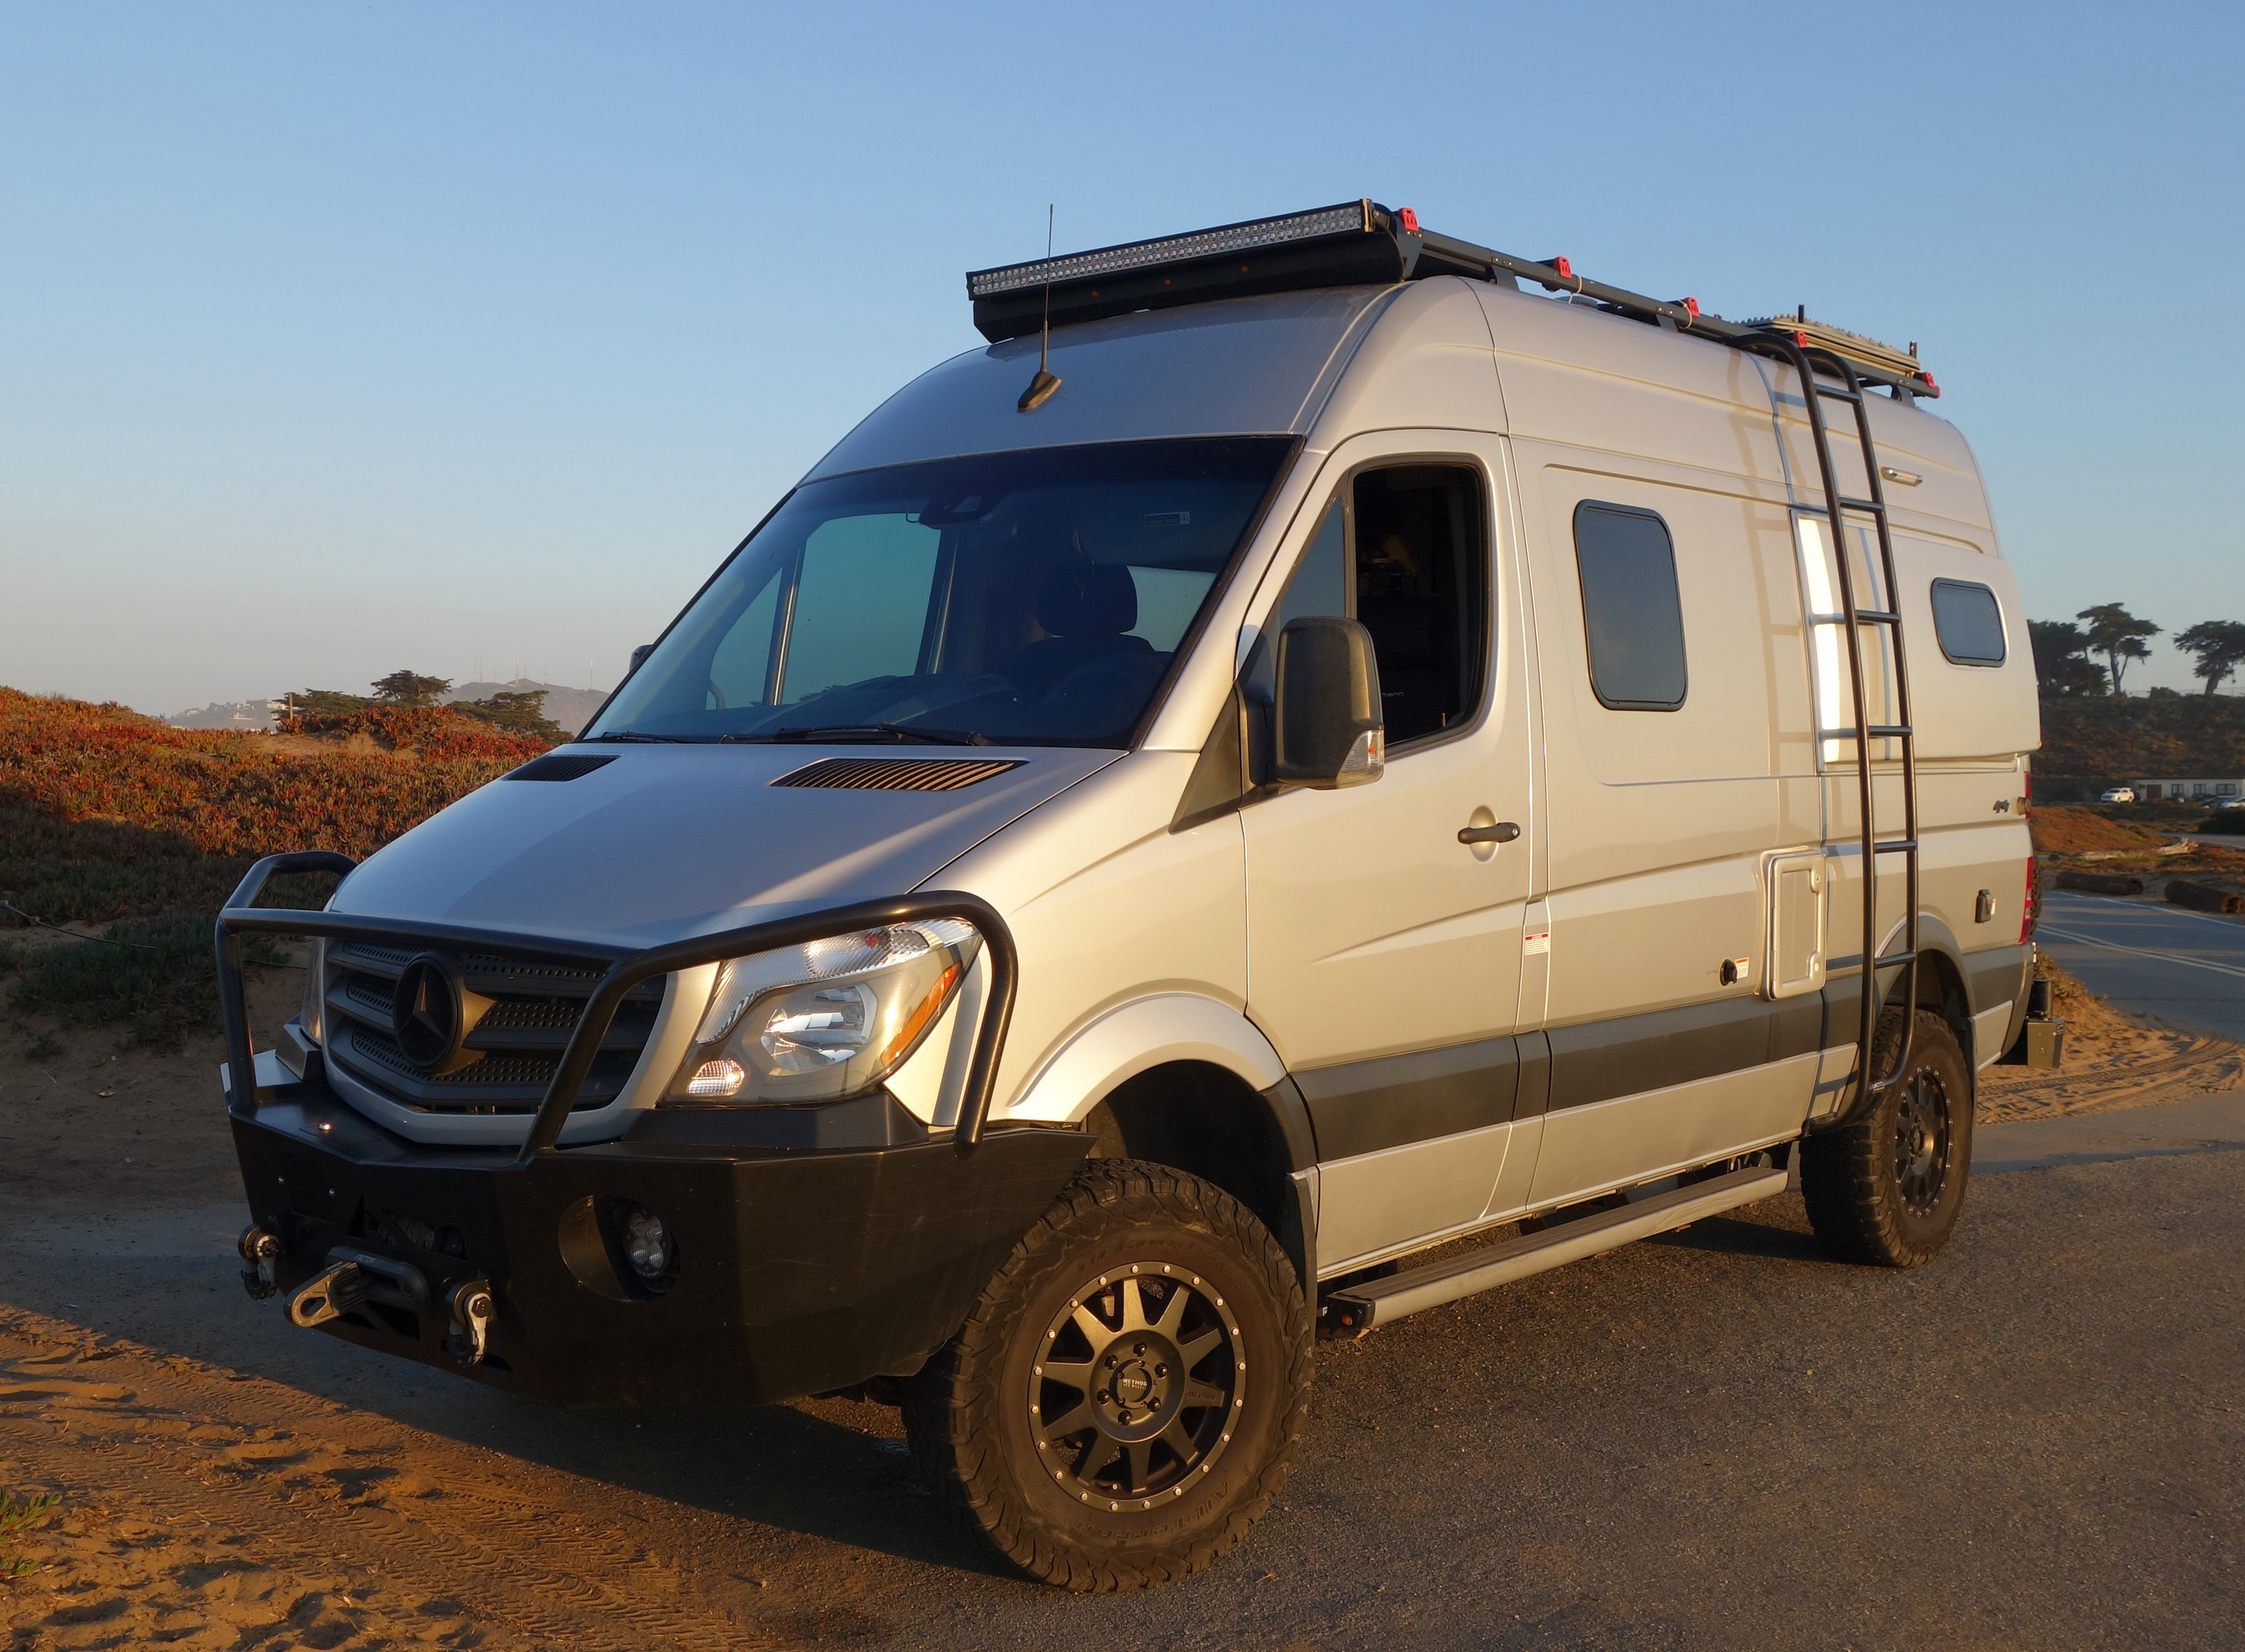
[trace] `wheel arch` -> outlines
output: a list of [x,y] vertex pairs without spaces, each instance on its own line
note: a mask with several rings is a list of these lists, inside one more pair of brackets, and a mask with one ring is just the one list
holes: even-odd
[[1072,1034],[1047,1059],[1004,1114],[1007,1119],[1077,1125],[1095,1134],[1095,1158],[1137,1158],[1184,1171],[1218,1185],[1255,1212],[1288,1252],[1309,1291],[1315,1276],[1316,1144],[1307,1109],[1271,1041],[1240,1012],[1215,999],[1191,992],[1163,992],[1132,999],[1099,1014]]

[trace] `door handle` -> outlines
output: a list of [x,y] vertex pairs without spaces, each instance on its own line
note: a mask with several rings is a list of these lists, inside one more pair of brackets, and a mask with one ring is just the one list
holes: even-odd
[[1461,844],[1471,845],[1504,843],[1517,839],[1522,832],[1518,824],[1509,822],[1498,822],[1492,824],[1462,828],[1457,834],[1457,840]]

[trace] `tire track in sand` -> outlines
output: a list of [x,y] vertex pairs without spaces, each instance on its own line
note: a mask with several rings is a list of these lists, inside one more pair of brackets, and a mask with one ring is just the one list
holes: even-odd
[[68,1517],[24,1546],[47,1569],[0,1596],[17,1649],[164,1642],[182,1647],[534,1646],[697,1652],[796,1645],[801,1634],[863,1643],[888,1638],[892,1627],[853,1613],[756,1612],[748,1587],[665,1565],[647,1552],[648,1524],[604,1486],[248,1377],[0,1306],[0,1483],[63,1489]]

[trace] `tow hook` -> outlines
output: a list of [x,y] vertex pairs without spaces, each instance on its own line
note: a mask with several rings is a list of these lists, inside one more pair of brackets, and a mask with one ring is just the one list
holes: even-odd
[[328,1252],[328,1266],[289,1297],[287,1311],[293,1324],[309,1329],[352,1311],[368,1303],[417,1313],[427,1309],[430,1295],[427,1280],[417,1268],[398,1259],[355,1247],[336,1245]]
[[244,1229],[238,1240],[238,1250],[243,1263],[241,1279],[246,1291],[254,1301],[262,1302],[270,1298],[276,1291],[275,1264],[281,1248],[278,1238],[254,1223]]
[[451,1323],[444,1345],[462,1365],[481,1364],[486,1351],[489,1330],[496,1312],[489,1283],[478,1277],[457,1283],[448,1296]]
[[291,1295],[286,1307],[291,1323],[302,1328],[313,1328],[361,1306],[366,1297],[366,1277],[356,1262],[348,1261],[332,1263]]

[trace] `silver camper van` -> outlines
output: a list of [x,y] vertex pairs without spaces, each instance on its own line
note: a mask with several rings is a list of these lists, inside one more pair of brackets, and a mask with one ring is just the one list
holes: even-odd
[[[302,1326],[570,1406],[725,1406],[853,1390],[901,1405],[919,1471],[1009,1563],[1070,1588],[1129,1587],[1184,1575],[1231,1547],[1277,1493],[1304,1430],[1317,1339],[1360,1337],[1409,1314],[1798,1186],[1818,1236],[1847,1261],[1906,1269],[1934,1258],[1957,1222],[1970,1165],[1976,1073],[2027,1039],[2035,882],[2025,816],[2038,711],[2025,613],[1965,439],[1919,404],[1938,390],[1915,355],[1798,315],[1740,322],[1421,229],[1412,212],[1358,202],[970,275],[979,348],[915,378],[850,431],[717,568],[577,741],[485,786],[360,864],[314,850],[262,862],[219,920],[231,1117],[250,1205],[243,1280]],[[235,958],[249,931],[314,937],[308,993],[277,1048],[252,1051]],[[324,911],[256,906],[274,872],[343,872]]]

